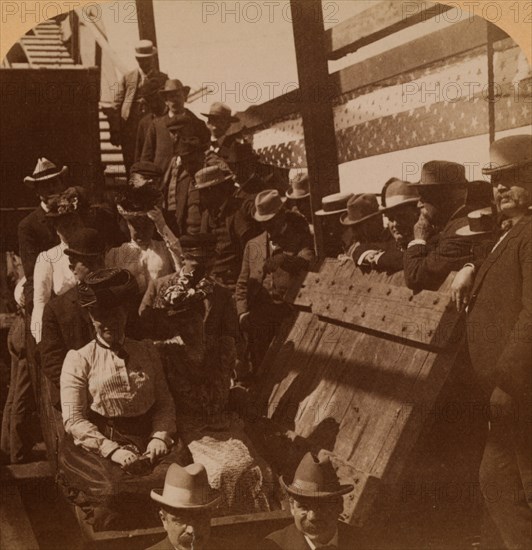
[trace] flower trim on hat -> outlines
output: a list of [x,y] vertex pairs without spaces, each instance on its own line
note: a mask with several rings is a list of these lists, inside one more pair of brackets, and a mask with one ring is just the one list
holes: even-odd
[[187,274],[179,271],[175,276],[170,278],[160,289],[154,303],[154,309],[162,309],[171,310],[175,312],[185,311],[202,302],[214,291],[215,281],[209,277],[204,277],[194,285],[194,273]]

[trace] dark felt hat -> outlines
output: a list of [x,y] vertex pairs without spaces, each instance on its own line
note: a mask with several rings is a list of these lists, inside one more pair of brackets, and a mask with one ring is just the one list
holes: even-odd
[[296,497],[313,498],[328,498],[335,497],[346,494],[354,490],[354,486],[350,484],[341,485],[334,468],[328,457],[317,457],[308,451],[303,458],[297,468],[291,483],[287,484],[282,476],[280,480],[283,487],[289,494]]
[[94,257],[104,253],[104,242],[100,234],[97,230],[87,227],[83,227],[76,231],[72,237],[69,240],[68,246],[65,250],[65,254],[88,257]]
[[138,294],[138,285],[133,275],[128,270],[117,268],[108,268],[95,271],[89,274],[78,287],[79,302],[82,307],[98,307],[104,309],[110,309],[125,304]]
[[204,116],[210,118],[214,117],[227,119],[232,122],[238,122],[239,120],[238,118],[232,115],[231,108],[223,102],[216,102],[212,104],[208,113],[200,113]]
[[183,91],[184,95],[187,97],[190,91],[190,86],[184,86],[180,80],[176,79],[167,79],[163,87],[159,92],[163,96],[179,91]]
[[68,168],[65,166],[59,169],[55,164],[44,157],[37,159],[36,166],[32,175],[25,177],[24,182],[33,186],[34,185],[47,181],[51,179],[60,177],[64,175],[68,172]]
[[492,143],[490,149],[490,165],[482,170],[483,174],[487,175],[491,175],[526,166],[532,164],[532,135],[517,135],[500,139]]
[[232,172],[229,172],[223,169],[220,165],[217,164],[212,166],[208,166],[198,171],[195,175],[195,188],[199,190],[209,188],[227,182],[234,181],[234,176]]
[[466,187],[468,183],[465,174],[465,166],[458,163],[446,161],[431,161],[424,164],[421,171],[420,182],[408,184],[413,187],[454,186],[459,186]]
[[347,212],[341,216],[340,221],[342,225],[355,225],[363,222],[380,214],[378,202],[376,196],[373,194],[358,194],[351,197],[347,204]]

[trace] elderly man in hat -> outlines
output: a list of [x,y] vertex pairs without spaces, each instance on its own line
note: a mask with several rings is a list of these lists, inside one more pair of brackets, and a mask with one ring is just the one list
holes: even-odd
[[348,253],[358,266],[371,270],[383,271],[390,274],[403,270],[403,255],[408,243],[413,239],[413,228],[419,217],[417,205],[419,198],[414,188],[410,187],[407,182],[393,178],[386,184],[382,194],[382,205],[373,216],[373,220],[378,220],[382,228],[382,214],[386,215],[388,220],[387,229],[384,234],[377,235],[377,240],[360,241],[353,246]]
[[343,511],[343,495],[353,492],[354,488],[353,484],[341,484],[330,460],[327,456],[316,456],[308,452],[302,459],[295,472],[292,482],[288,484],[281,476],[281,484],[289,496],[290,510],[294,519],[294,523],[283,529],[270,533],[259,546],[260,550],[314,550],[321,548],[343,550],[353,550],[361,546],[352,530],[338,519]]
[[205,467],[198,462],[182,467],[174,463],[168,468],[163,489],[152,489],[151,498],[160,506],[159,515],[167,535],[164,539],[147,550],[223,550],[230,548],[230,544],[210,537],[210,523],[212,511],[220,500],[220,495],[210,488]]
[[320,224],[323,237],[326,257],[336,258],[344,252],[344,246],[342,242],[342,238],[345,228],[340,222],[341,215],[347,212],[348,201],[353,197],[353,193],[336,193],[322,197],[322,208],[314,212]]
[[141,156],[141,160],[154,162],[165,173],[174,154],[174,142],[167,127],[171,119],[176,118],[182,126],[187,128],[188,136],[195,136],[204,143],[208,143],[210,134],[205,124],[189,110],[185,108],[186,99],[190,90],[190,86],[184,86],[179,79],[168,79],[160,93],[165,102],[167,110],[165,115],[155,118],[149,127]]
[[526,549],[530,547],[532,518],[532,432],[530,428],[532,393],[532,218],[530,214],[532,203],[532,137],[528,135],[517,135],[495,141],[490,149],[491,165],[482,171],[491,177],[497,209],[507,220],[500,237],[485,260],[472,263],[459,272],[453,284],[455,297],[461,304],[468,304],[467,329],[469,352],[472,364],[490,400],[489,432],[480,469],[480,484],[486,511],[481,544],[486,548]]
[[465,204],[468,187],[464,166],[453,162],[441,161],[430,161],[422,167],[420,182],[411,185],[419,193],[420,199],[418,203],[420,210],[420,216],[414,227],[414,239],[410,242],[404,255],[404,273],[407,286],[414,290],[437,290],[451,272],[459,269],[467,262],[474,258],[470,237],[457,235],[455,230],[468,224],[467,217],[468,210]]
[[286,209],[283,199],[277,190],[267,190],[258,194],[255,199],[254,218],[260,225],[264,232],[248,242],[245,247],[241,271],[236,286],[236,302],[240,325],[243,331],[247,332],[253,368],[259,366],[270,343],[283,320],[290,311],[289,305],[283,299],[294,277],[307,270],[314,259],[313,241],[307,222],[301,214]]
[[121,146],[127,174],[135,160],[135,151],[138,125],[143,115],[141,104],[140,90],[149,78],[169,78],[164,74],[155,69],[155,59],[157,51],[150,40],[140,40],[135,47],[135,56],[138,64],[137,68],[124,75],[120,82],[114,98],[109,117],[112,144]]
[[207,119],[207,126],[211,135],[209,149],[227,161],[229,157],[231,147],[235,141],[236,134],[227,135],[232,124],[239,122],[238,118],[232,115],[230,107],[221,102],[216,102],[212,104],[208,113],[202,113]]
[[43,316],[42,340],[40,345],[41,365],[43,372],[51,382],[52,403],[60,409],[59,385],[61,372],[64,359],[69,349],[78,349],[89,343],[94,335],[91,321],[86,311],[79,303],[78,289],[88,274],[104,267],[104,243],[99,233],[94,229],[83,227],[73,234],[68,246],[64,251],[77,284],[65,293],[51,299],[45,306]]
[[200,169],[195,175],[195,189],[199,191],[200,205],[202,210],[200,228],[200,233],[210,233],[216,236],[216,256],[212,272],[213,277],[221,284],[234,291],[241,267],[244,248],[247,242],[261,231],[257,223],[250,215],[252,206],[249,200],[237,195],[234,174],[218,164]]
[[25,305],[26,312],[31,313],[33,306],[33,276],[35,264],[39,254],[51,248],[59,243],[59,238],[50,220],[45,217],[49,209],[48,203],[51,197],[64,191],[67,186],[65,179],[68,172],[67,167],[59,168],[45,157],[38,159],[33,175],[25,177],[24,182],[33,189],[40,201],[40,205],[20,222],[18,228],[18,238],[20,255],[26,279],[24,287]]
[[174,117],[167,120],[167,127],[174,145],[174,155],[163,178],[162,186],[165,197],[165,210],[170,226],[179,236],[187,232],[191,234],[199,232],[199,228],[201,221],[201,210],[198,191],[194,185],[194,174],[202,168],[205,160],[205,151],[208,145],[205,136],[196,135],[193,127],[185,124],[183,117]]

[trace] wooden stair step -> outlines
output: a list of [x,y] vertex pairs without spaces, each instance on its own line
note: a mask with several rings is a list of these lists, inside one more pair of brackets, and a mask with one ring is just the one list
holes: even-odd
[[104,130],[102,131],[100,124],[100,141],[103,142],[109,142],[110,140],[110,131],[106,130]]
[[101,155],[102,162],[105,164],[122,164],[123,162],[123,158],[121,153],[105,153]]
[[101,152],[104,153],[116,153],[121,155],[122,154],[121,149],[119,146],[112,145],[110,142],[104,141],[101,140]]
[[58,64],[73,65],[74,63],[75,62],[71,59],[65,58],[35,58],[37,59],[30,58],[30,59],[32,63],[37,65],[42,64]]
[[101,120],[100,119],[99,124],[100,131],[109,131],[110,127],[109,122],[106,120]]
[[124,176],[125,178],[126,173],[125,166],[122,164],[118,164],[114,165],[108,165],[105,167],[104,174],[107,176],[112,176],[117,177]]
[[[34,52],[30,52],[31,57],[33,58],[42,57],[47,58],[45,57],[50,57],[50,53],[45,51],[38,50]],[[68,52],[58,51],[54,51],[54,56],[64,58],[70,58],[70,56]]]

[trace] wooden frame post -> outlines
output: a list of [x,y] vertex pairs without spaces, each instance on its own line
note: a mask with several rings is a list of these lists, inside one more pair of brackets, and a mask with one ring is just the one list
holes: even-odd
[[490,146],[495,140],[496,124],[495,109],[496,105],[495,90],[494,59],[494,51],[495,29],[493,24],[486,22],[487,32],[487,52],[488,74],[488,106],[489,128],[489,138]]
[[[319,210],[322,197],[339,191],[339,178],[336,141],[326,48],[326,44],[321,0],[290,0],[294,40],[299,82],[299,89],[311,199],[312,211]],[[312,214],[315,231],[316,250],[320,259],[324,257],[324,240],[320,219]]]
[[[156,47],[157,45],[156,30],[153,4],[153,0],[136,0],[136,5],[137,17],[139,32],[139,38],[151,40]],[[159,59],[157,53],[154,57],[154,68],[159,71]]]

